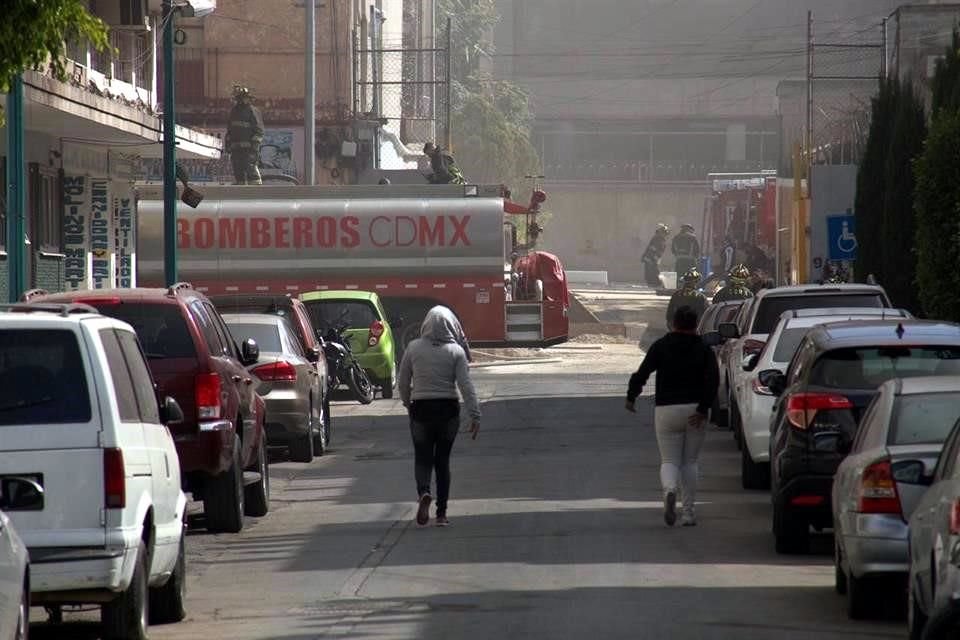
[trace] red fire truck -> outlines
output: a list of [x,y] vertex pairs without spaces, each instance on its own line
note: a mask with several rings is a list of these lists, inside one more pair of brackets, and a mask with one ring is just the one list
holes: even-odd
[[[414,334],[427,310],[438,303],[454,309],[473,344],[489,346],[546,346],[568,340],[568,288],[562,265],[557,257],[518,245],[516,228],[534,212],[545,196],[537,191],[529,206],[521,206],[502,197],[500,187],[469,185],[386,185],[323,187],[299,186],[203,186],[205,198],[196,209],[178,206],[179,277],[210,293],[277,293],[294,295],[313,290],[368,290],[378,293],[390,313],[404,318],[404,338]],[[138,189],[138,285],[163,285],[162,187],[148,184]]]
[[712,191],[705,201],[703,228],[703,250],[705,255],[710,257],[712,271],[723,278],[723,252],[728,236],[732,238],[736,247],[736,262],[743,262],[754,271],[758,269],[772,272],[776,240],[776,201],[777,195],[775,171],[764,171],[753,173],[714,173],[707,176]]

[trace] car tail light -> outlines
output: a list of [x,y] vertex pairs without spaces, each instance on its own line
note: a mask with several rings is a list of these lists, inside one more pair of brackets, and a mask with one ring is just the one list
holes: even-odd
[[125,497],[125,468],[122,450],[114,448],[103,449],[104,495],[106,508],[125,508],[126,504]]
[[215,373],[201,373],[196,376],[195,387],[195,395],[198,419],[219,419],[221,416],[221,380],[219,374]]
[[853,405],[849,399],[842,395],[825,393],[799,393],[789,396],[787,403],[787,419],[793,427],[802,430],[808,429],[819,411],[852,409]]
[[901,514],[902,510],[890,460],[883,460],[868,466],[862,473],[861,482],[858,492],[858,512],[868,514]]
[[772,396],[773,394],[769,387],[763,385],[758,378],[754,378],[752,382],[752,387],[755,394],[761,395]]
[[378,344],[385,331],[384,323],[379,320],[375,320],[371,325],[369,329],[370,335],[368,339],[368,345],[372,347]]
[[743,344],[743,357],[746,358],[750,356],[760,354],[763,350],[765,346],[765,341],[750,339],[746,339]]
[[950,533],[953,535],[960,535],[960,497],[954,501],[951,512],[950,523]]
[[267,364],[254,368],[251,372],[264,381],[296,381],[296,369],[291,363],[284,361],[278,361],[273,363]]

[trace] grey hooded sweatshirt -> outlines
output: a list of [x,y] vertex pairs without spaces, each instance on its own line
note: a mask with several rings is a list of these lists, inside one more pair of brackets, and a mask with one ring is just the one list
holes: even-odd
[[400,396],[405,406],[409,407],[413,401],[433,399],[458,399],[457,387],[462,395],[465,408],[472,420],[481,416],[478,398],[470,377],[468,360],[463,329],[453,313],[445,307],[437,306],[429,311],[421,326],[421,337],[413,341],[407,346],[401,363],[398,383]]

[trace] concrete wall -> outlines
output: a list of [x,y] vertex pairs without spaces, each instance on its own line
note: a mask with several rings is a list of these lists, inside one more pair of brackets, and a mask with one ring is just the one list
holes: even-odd
[[[549,183],[545,186],[549,198],[543,210],[548,214],[541,247],[558,255],[568,270],[594,270],[607,271],[611,282],[642,282],[641,256],[654,232],[657,222],[667,223],[675,234],[683,223],[693,224],[700,233],[705,199],[709,196],[708,184],[675,184],[627,185],[612,183],[573,184]],[[669,248],[661,267],[669,271],[675,269]]]

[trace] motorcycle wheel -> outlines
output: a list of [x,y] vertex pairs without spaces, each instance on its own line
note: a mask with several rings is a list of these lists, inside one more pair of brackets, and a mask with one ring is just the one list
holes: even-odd
[[369,378],[364,370],[358,364],[353,364],[350,369],[347,378],[347,384],[358,400],[362,404],[369,404],[373,402],[375,390]]

